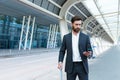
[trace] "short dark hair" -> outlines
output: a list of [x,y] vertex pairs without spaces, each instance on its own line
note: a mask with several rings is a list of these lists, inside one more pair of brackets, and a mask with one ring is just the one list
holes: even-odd
[[83,20],[79,17],[81,16],[74,16],[73,18],[72,16],[71,22],[74,23],[76,21],[81,20],[81,21]]

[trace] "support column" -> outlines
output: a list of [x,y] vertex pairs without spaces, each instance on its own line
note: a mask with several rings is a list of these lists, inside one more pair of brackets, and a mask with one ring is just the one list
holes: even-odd
[[68,26],[67,27],[67,22],[66,21],[62,19],[62,21],[61,19],[59,23],[60,27],[61,39],[63,39],[63,36],[68,33],[69,33]]
[[[22,25],[21,33],[19,45],[19,49],[20,51],[22,47],[25,51],[27,48],[30,50],[32,45],[32,41],[34,29],[35,21],[35,17],[32,18],[29,14],[29,16],[23,16],[23,20]],[[29,41],[29,42],[28,43],[28,41]],[[28,45],[28,46],[27,47],[27,45]]]
[[83,22],[82,27],[85,29],[83,30],[87,30],[87,27],[89,23],[93,20],[94,20],[94,16],[93,18],[92,16],[88,18]]
[[30,40],[29,50],[31,50],[32,41],[33,37],[34,28],[35,22],[35,18],[34,16],[32,23],[32,28]]
[[99,37],[100,45],[100,50],[102,54],[103,50],[104,45],[102,43],[102,39],[103,38]]
[[19,51],[21,49],[22,43],[23,34],[25,23],[25,16],[23,16],[22,27],[20,39],[19,44]]
[[49,32],[48,36],[47,47],[48,49],[50,45],[50,41],[52,32],[52,24],[50,24]]
[[25,39],[25,43],[23,44],[25,44],[24,49],[25,51],[27,47],[28,37],[28,36],[30,24],[31,15],[30,17],[29,15],[27,25],[27,30]]
[[93,31],[92,29],[93,33],[94,35],[96,31],[100,26],[100,25],[96,25],[93,29]]
[[58,29],[58,25],[56,25],[56,28],[55,37],[54,41],[55,39],[54,45],[53,45],[55,49],[57,42],[57,35]]
[[120,46],[120,35],[118,38],[117,45]]
[[53,25],[52,23],[50,26],[48,38],[47,44],[47,48],[55,48],[56,46],[57,40],[56,42],[57,38],[58,29],[58,25],[56,24]]
[[81,27],[83,33],[87,34],[87,27],[90,22],[95,18],[91,16],[92,17],[88,17],[83,23]]
[[55,48],[53,47],[54,43],[54,39],[55,35],[56,24],[54,25],[53,26],[52,34],[50,35],[52,35],[51,38],[51,48]]

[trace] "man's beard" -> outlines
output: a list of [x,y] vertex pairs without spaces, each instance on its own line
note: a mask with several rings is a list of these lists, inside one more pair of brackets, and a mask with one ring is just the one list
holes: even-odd
[[72,27],[72,30],[77,33],[80,31],[80,28],[76,28]]

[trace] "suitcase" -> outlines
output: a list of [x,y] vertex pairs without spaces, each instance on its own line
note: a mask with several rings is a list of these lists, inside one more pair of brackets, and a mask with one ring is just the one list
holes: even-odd
[[62,68],[60,71],[60,80],[63,80]]

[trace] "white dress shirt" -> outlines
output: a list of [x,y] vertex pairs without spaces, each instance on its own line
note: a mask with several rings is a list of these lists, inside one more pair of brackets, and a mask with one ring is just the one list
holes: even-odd
[[72,44],[73,56],[73,62],[78,62],[82,61],[79,51],[78,47],[79,41],[79,36],[80,32],[76,35],[75,36],[72,32]]

